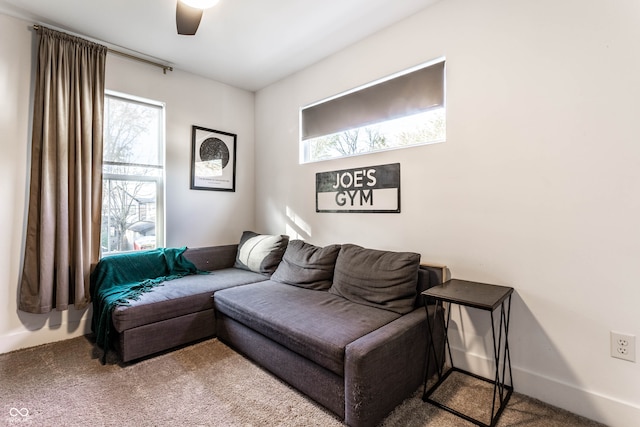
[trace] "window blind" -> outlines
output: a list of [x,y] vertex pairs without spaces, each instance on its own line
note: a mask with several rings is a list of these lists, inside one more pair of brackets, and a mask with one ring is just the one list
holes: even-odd
[[331,99],[301,109],[301,138],[305,140],[340,132],[380,122],[394,119],[430,110],[444,105],[444,75],[445,61],[434,64]]

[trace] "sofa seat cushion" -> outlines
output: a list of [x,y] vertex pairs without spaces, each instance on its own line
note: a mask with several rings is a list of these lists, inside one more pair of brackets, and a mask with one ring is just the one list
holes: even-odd
[[363,336],[400,317],[397,313],[351,302],[345,298],[323,291],[306,289],[269,280],[269,281],[218,291],[214,296],[215,310],[245,325],[289,349],[342,376],[344,375],[344,364],[345,346]]
[[165,282],[143,294],[136,300],[129,300],[129,305],[119,305],[113,310],[112,319],[115,329],[119,332],[136,327],[204,310],[213,308],[212,296],[214,292],[227,288],[266,280],[265,275],[245,270],[233,268],[212,271],[208,274],[196,274]]

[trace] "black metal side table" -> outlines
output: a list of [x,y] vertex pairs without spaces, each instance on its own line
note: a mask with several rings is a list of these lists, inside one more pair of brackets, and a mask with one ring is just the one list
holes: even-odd
[[[454,367],[448,337],[448,331],[451,309],[450,305],[444,323],[445,344],[441,355],[437,355],[434,343],[430,338],[427,350],[427,373],[429,369],[429,365],[432,355],[437,367],[438,381],[427,390],[427,377],[424,378],[423,400],[475,424],[484,427],[494,427],[513,393],[513,384],[508,336],[512,288],[509,287],[452,279],[442,284],[431,288],[422,293],[426,306],[427,299],[434,298],[436,305],[443,307],[444,303],[455,304],[478,309],[490,312],[495,365],[495,375],[493,380],[489,379],[459,368]],[[459,372],[489,383],[494,384],[490,423],[488,424],[464,414],[435,400],[430,397],[436,390],[453,372]],[[427,311],[427,324],[431,335],[437,318],[435,314],[431,320]],[[494,323],[494,311],[500,306],[499,325],[497,331]],[[443,366],[448,353],[450,368],[443,374]],[[496,409],[496,396],[499,403]]]

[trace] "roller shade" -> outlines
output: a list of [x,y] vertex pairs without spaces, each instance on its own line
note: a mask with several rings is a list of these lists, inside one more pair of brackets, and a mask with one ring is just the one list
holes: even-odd
[[323,102],[306,107],[301,110],[301,136],[304,140],[332,134],[376,123],[427,111],[444,105],[444,71],[445,61],[437,63],[364,88]]

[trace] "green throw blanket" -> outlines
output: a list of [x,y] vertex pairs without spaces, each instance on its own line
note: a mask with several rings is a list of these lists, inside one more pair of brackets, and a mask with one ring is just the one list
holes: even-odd
[[96,342],[104,350],[102,362],[106,363],[106,356],[109,345],[110,332],[112,327],[111,314],[116,305],[128,305],[130,300],[137,300],[144,293],[163,282],[200,272],[193,263],[182,256],[187,247],[181,248],[161,248],[153,250],[133,252],[113,255],[102,258],[91,275],[90,289],[93,305],[92,330],[96,337]]

